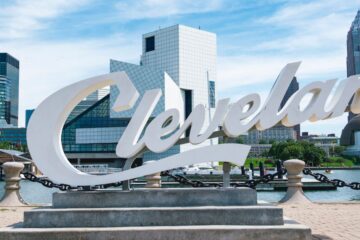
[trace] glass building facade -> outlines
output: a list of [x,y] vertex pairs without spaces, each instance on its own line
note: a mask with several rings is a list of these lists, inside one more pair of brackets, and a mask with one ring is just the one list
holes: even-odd
[[35,109],[27,109],[25,112],[25,127],[27,128],[29,121]]
[[0,53],[0,120],[5,120],[7,124],[10,124],[14,126],[18,126],[18,110],[19,88],[19,61],[10,55],[6,53]]
[[[360,10],[359,10],[347,34],[347,75],[348,77],[353,75],[360,74]],[[354,116],[354,114],[350,112],[348,117],[348,121],[350,121]]]
[[[115,152],[115,148],[120,136],[115,131],[100,132],[93,132],[92,129],[96,129],[98,131],[107,131],[104,129],[108,128],[113,130],[113,128],[126,127],[128,123],[128,119],[114,118],[110,118],[110,107],[109,94],[103,98],[65,124],[62,134],[62,140],[63,148],[65,153],[87,153],[91,152],[95,153],[106,152]],[[107,141],[104,137],[110,138],[112,133],[116,137],[116,141]]]
[[209,104],[210,108],[215,108],[216,103],[215,90],[215,81],[209,81]]
[[[356,15],[347,34],[347,59],[346,57],[347,65],[347,75],[348,77],[353,75],[360,74],[360,9]],[[346,146],[346,149],[343,154],[353,156],[360,157],[360,141],[355,141],[355,138],[360,139],[360,127],[359,114],[357,117],[354,113],[349,112],[347,125],[343,129],[342,131],[340,144]]]
[[26,145],[26,128],[0,128],[0,142],[8,142],[14,144],[22,145]]

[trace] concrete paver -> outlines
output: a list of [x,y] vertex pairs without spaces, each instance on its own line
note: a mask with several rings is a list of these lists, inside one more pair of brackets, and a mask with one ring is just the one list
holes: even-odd
[[[313,235],[313,240],[360,240],[360,203],[309,203],[311,204],[294,205],[280,204],[279,206],[284,209],[284,216],[292,219],[311,228]],[[2,207],[0,210],[0,227],[10,226],[23,221],[23,212],[31,209],[33,207],[7,207],[9,208]]]
[[288,217],[295,220],[300,223],[310,227],[314,236],[313,239],[317,239],[326,240],[330,239],[339,240],[360,240],[360,203],[309,203],[311,204],[295,205],[290,205],[284,204],[278,205],[284,208],[284,216]]

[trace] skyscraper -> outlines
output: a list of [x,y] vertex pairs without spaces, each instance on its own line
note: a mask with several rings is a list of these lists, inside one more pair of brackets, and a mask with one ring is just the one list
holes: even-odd
[[7,53],[0,53],[0,118],[1,124],[10,124],[14,126],[18,126],[18,110],[19,88],[19,61]]
[[[352,23],[347,35],[347,75],[348,77],[353,75],[360,74],[360,9]],[[342,131],[341,137],[340,144],[347,147],[343,154],[347,155],[356,156],[360,156],[360,115],[357,116],[349,111],[348,122]]]
[[[347,35],[347,75],[348,77],[353,75],[360,74],[360,10],[359,10],[353,22],[352,23]],[[354,116],[354,114],[350,112],[348,117],[348,121],[350,121]]]

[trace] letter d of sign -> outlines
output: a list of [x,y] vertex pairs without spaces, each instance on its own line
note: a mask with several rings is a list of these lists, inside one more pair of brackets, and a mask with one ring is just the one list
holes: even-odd
[[[251,147],[239,144],[225,144],[198,148],[159,160],[150,164],[121,172],[98,176],[84,173],[76,169],[70,164],[63,151],[61,140],[61,132],[67,118],[71,112],[79,102],[91,93],[98,89],[111,85],[115,85],[119,88],[120,94],[113,107],[114,111],[122,111],[132,108],[140,95],[128,77],[125,72],[116,72],[83,80],[68,86],[56,92],[44,100],[37,108],[30,119],[27,131],[27,144],[33,160],[41,172],[55,182],[67,184],[74,186],[97,185],[127,180],[179,167],[203,162],[218,161],[229,161],[242,166]],[[176,129],[173,125],[171,128]]]

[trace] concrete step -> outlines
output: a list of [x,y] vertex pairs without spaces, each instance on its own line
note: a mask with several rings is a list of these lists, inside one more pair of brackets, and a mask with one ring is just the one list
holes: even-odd
[[0,228],[0,239],[13,240],[80,240],[107,240],[111,239],[116,240],[180,240],[253,240],[311,240],[311,230],[307,227],[293,222],[289,222],[284,225],[278,226],[202,226],[150,227],[129,227],[95,228],[48,228],[44,229],[34,228]]
[[35,209],[24,213],[24,227],[31,228],[48,228],[87,227],[117,227],[140,226],[178,226],[201,225],[283,225],[283,212],[282,208],[271,206],[229,206],[208,206],[206,207],[173,207],[151,208],[102,208],[88,209],[84,208],[62,209]]
[[234,206],[257,205],[257,196],[255,190],[248,188],[188,188],[178,189],[139,189],[128,191],[109,190],[89,191],[59,192],[53,194],[53,208],[98,208],[131,207],[175,207],[198,206]]

